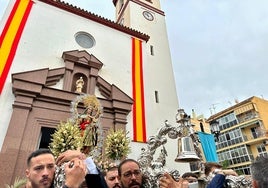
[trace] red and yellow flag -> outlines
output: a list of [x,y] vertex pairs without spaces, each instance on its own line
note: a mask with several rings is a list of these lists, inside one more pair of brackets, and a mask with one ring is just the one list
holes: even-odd
[[17,47],[19,43],[23,30],[30,12],[33,2],[30,0],[16,0],[16,1],[9,16],[1,34],[0,39],[0,93],[1,94],[3,88],[13,60],[16,53]]
[[144,93],[143,72],[143,68],[142,47],[142,43],[139,39],[132,38],[132,75],[133,95],[134,102],[133,107],[133,130],[134,136],[133,141],[138,142],[146,142],[146,131],[145,114]]

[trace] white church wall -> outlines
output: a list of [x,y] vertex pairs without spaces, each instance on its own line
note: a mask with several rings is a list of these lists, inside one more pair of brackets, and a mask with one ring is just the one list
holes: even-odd
[[[25,27],[12,65],[0,98],[0,111],[1,115],[0,124],[0,149],[4,140],[12,111],[12,105],[14,101],[14,96],[12,92],[11,74],[21,72],[44,68],[48,68],[52,69],[65,66],[61,56],[64,51],[77,50],[86,50],[89,54],[93,54],[97,58],[104,64],[100,71],[100,75],[111,84],[118,86],[125,93],[132,97],[132,65],[131,60],[132,53],[131,36],[108,27],[54,7],[36,0],[33,6]],[[150,40],[146,43],[142,42],[143,56],[145,95],[145,102],[147,133],[147,138],[156,134],[158,129],[164,125],[164,121],[167,120],[173,125],[175,124],[175,117],[178,107],[178,102],[175,85],[169,48],[164,15],[154,14],[155,18],[154,21],[150,22],[137,16],[142,16],[142,13],[145,9],[139,6],[135,6],[130,3],[131,9],[130,13],[132,28],[136,29],[142,32],[150,35]],[[176,167],[184,171],[188,171],[189,166],[178,167],[178,163],[174,163],[174,160],[177,155],[177,140],[168,140],[166,147],[168,153],[167,166],[171,168]],[[79,31],[87,32],[94,37],[96,42],[95,46],[89,49],[85,49],[79,46],[76,42],[74,36]],[[137,143],[131,142],[132,152],[128,157],[136,160],[141,152],[141,148],[147,145],[143,143]],[[131,138],[133,134],[132,117],[130,113],[127,118],[128,123],[126,127],[129,132]],[[150,55],[150,45],[154,46],[154,55]],[[155,100],[155,90],[159,95],[159,104]],[[62,80],[56,87],[60,89],[62,84]]]
[[[0,109],[1,117],[0,122],[2,126],[0,126],[0,147],[2,148],[3,141],[6,133],[12,111],[12,105],[14,101],[14,96],[12,92],[11,74],[21,72],[44,68],[52,69],[65,66],[61,56],[64,51],[77,50],[85,50],[89,53],[92,54],[104,64],[100,72],[101,76],[110,83],[114,84],[130,96],[132,95],[131,76],[131,36],[100,24],[61,10],[54,7],[38,1],[36,1],[33,6],[25,27],[17,49],[16,54],[14,59],[2,92],[0,102]],[[74,36],[78,31],[84,31],[90,34],[95,38],[96,44],[95,46],[89,49],[85,49],[79,46],[76,42]]]

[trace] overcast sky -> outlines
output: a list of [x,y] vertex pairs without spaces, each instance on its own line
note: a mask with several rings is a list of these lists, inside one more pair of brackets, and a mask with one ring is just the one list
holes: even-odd
[[[180,108],[184,108],[186,113],[190,114],[193,108],[198,115],[204,114],[207,119],[212,114],[220,111],[235,104],[235,101],[242,101],[254,95],[258,97],[268,99],[268,27],[268,0],[262,0],[161,0],[162,8],[166,15],[167,28],[170,42],[170,48],[171,52]],[[85,9],[114,21],[114,7],[111,0],[64,0]],[[8,0],[0,0],[0,15],[2,15],[6,4]]]

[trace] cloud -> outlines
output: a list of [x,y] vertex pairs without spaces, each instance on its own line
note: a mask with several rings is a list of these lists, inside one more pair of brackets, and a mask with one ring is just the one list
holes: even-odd
[[230,0],[220,1],[198,1],[190,0],[186,1],[178,0],[176,5],[169,6],[168,3],[164,6],[167,17],[167,25],[170,42],[175,78],[176,78],[180,107],[187,109],[189,114],[193,108],[198,112],[209,117],[213,104],[217,112],[232,105],[237,98],[240,102],[254,95],[259,96],[267,96],[268,90],[266,87],[268,80],[265,72],[268,68],[268,58],[266,50],[268,46],[268,26],[268,2],[264,1],[234,1]]

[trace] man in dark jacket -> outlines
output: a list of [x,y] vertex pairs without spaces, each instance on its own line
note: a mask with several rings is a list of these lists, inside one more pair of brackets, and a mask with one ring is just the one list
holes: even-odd
[[208,180],[208,183],[207,188],[224,188],[226,177],[228,175],[234,176],[238,176],[238,175],[234,170],[230,169],[225,169],[223,170],[221,165],[217,163],[211,162],[209,162],[205,164],[205,174]]
[[131,159],[126,159],[120,162],[118,169],[118,176],[121,183],[122,188],[142,188],[144,187],[143,182],[143,175],[140,168],[140,164],[135,160]]
[[[55,171],[55,160],[53,155],[49,149],[38,149],[30,154],[27,160],[27,164],[26,175],[30,183],[32,188],[48,188],[53,187],[53,183]],[[72,159],[69,163],[65,165],[65,174],[66,176],[65,187],[75,188],[79,186],[84,180],[87,171],[86,168],[85,164],[79,159]]]
[[58,157],[56,162],[53,155],[49,149],[38,149],[29,155],[27,162],[26,176],[31,183],[32,188],[52,188],[54,187],[53,183],[55,174],[55,168],[56,164],[59,165],[66,163],[64,170],[65,174],[65,182],[62,188],[78,188],[86,179],[87,187],[102,188],[108,188],[103,177],[99,172],[91,158],[86,158],[82,153],[78,151],[74,151],[70,150],[63,153]]

